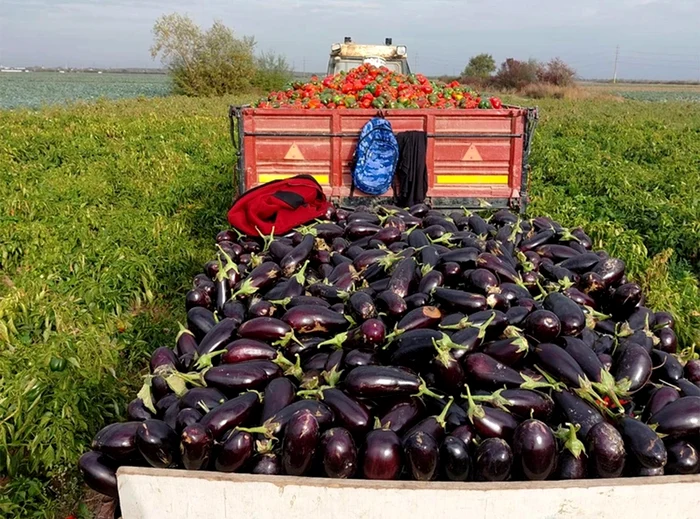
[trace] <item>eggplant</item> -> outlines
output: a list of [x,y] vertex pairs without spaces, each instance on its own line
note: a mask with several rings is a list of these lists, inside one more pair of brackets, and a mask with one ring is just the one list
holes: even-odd
[[413,397],[404,401],[401,401],[390,408],[379,420],[382,429],[394,431],[401,436],[410,428],[418,422],[425,413],[425,406],[422,401],[418,397]]
[[265,421],[270,418],[290,404],[296,399],[296,388],[292,382],[287,378],[280,377],[270,381],[265,388],[263,399],[263,407],[261,415],[261,421]]
[[270,243],[269,252],[273,260],[278,262],[295,248],[291,245],[286,244],[278,240],[274,240]]
[[469,290],[475,293],[479,293],[483,295],[487,295],[492,293],[497,290],[499,285],[498,278],[491,271],[481,268],[477,268],[477,269],[469,271],[469,274],[465,276],[466,285]]
[[643,298],[642,288],[637,283],[629,283],[618,286],[614,291],[610,300],[610,309],[612,313],[616,318],[621,319],[627,318],[641,303]]
[[675,388],[667,386],[661,386],[652,392],[644,409],[644,417],[645,421],[658,412],[664,407],[672,402],[677,400],[682,396]]
[[222,349],[228,342],[232,341],[240,324],[235,320],[230,318],[223,319],[205,335],[199,344],[198,351],[200,357]]
[[440,303],[450,308],[469,314],[481,311],[487,310],[488,305],[485,297],[481,295],[468,293],[463,291],[438,287],[433,292],[433,297]]
[[672,384],[684,377],[684,367],[677,358],[673,355],[660,350],[655,349],[651,351],[651,356],[653,364],[653,378],[656,380],[664,381]]
[[309,469],[313,460],[319,438],[320,427],[318,422],[311,411],[307,410],[301,410],[294,414],[287,424],[282,449],[282,463],[286,474],[293,476],[303,476]]
[[443,477],[450,481],[466,481],[470,479],[472,474],[472,461],[469,449],[465,443],[459,438],[455,436],[447,436],[443,441],[439,451],[439,459],[442,470]]
[[349,396],[339,389],[333,388],[325,388],[321,390],[321,397],[323,401],[333,412],[335,416],[337,424],[343,427],[356,437],[362,437],[371,428],[371,414],[365,405]]
[[377,314],[375,303],[368,293],[364,292],[355,292],[349,297],[347,305],[350,313],[355,319],[363,321],[376,317],[376,312]]
[[207,428],[201,424],[195,423],[184,428],[180,436],[181,454],[182,464],[186,470],[199,470],[204,469],[208,466],[213,445],[213,437]]
[[187,292],[185,299],[185,307],[187,311],[188,311],[194,308],[204,308],[206,309],[212,306],[212,301],[210,295],[202,288],[196,288]]
[[78,465],[80,471],[86,484],[93,490],[116,500],[119,499],[116,473],[117,463],[106,455],[96,451],[88,451],[81,456],[79,460]]
[[625,263],[620,259],[614,258],[610,258],[601,262],[591,271],[601,276],[604,284],[608,287],[614,286],[623,278],[625,271]]
[[649,420],[649,424],[656,424],[656,430],[658,433],[665,434],[672,437],[690,437],[700,435],[700,396],[685,396],[664,406],[661,410],[653,414]]
[[405,463],[413,479],[419,481],[430,481],[436,478],[437,474],[439,454],[439,446],[435,439],[430,435],[421,431],[416,431],[407,435],[402,442],[403,446]]
[[563,346],[566,353],[570,355],[581,368],[589,380],[593,382],[601,382],[601,376],[605,368],[596,353],[581,340],[573,337],[563,337],[559,340]]
[[594,253],[587,252],[587,253],[573,255],[559,264],[560,266],[578,274],[582,274],[593,270],[601,261],[600,257]]
[[659,344],[655,347],[667,353],[671,354],[675,354],[678,349],[678,342],[677,337],[673,329],[666,327],[667,328],[662,328],[655,333],[659,340]]
[[345,479],[352,478],[355,474],[357,470],[358,456],[356,447],[352,436],[349,431],[341,427],[337,427],[327,430],[321,437],[319,448],[319,452],[325,476],[332,478]]
[[602,478],[618,478],[622,473],[625,465],[626,453],[624,441],[622,436],[613,425],[606,422],[602,422],[593,426],[586,436],[587,448],[587,453],[592,474]]
[[642,422],[630,417],[626,416],[621,418],[617,425],[624,441],[627,452],[635,456],[638,462],[645,467],[651,469],[663,468],[667,462],[667,452],[663,442],[659,437],[654,430]]
[[133,421],[143,421],[154,417],[152,414],[146,407],[143,402],[140,398],[136,398],[129,403],[127,407],[127,416],[128,420]]
[[402,298],[406,297],[409,293],[409,289],[413,280],[415,271],[415,261],[412,257],[408,257],[401,260],[396,266],[391,276],[388,287],[388,290],[394,293],[398,296]]
[[556,474],[556,479],[561,480],[573,480],[586,478],[587,474],[587,469],[588,459],[586,455],[581,453],[577,456],[573,454],[570,450],[566,449],[558,455]]
[[432,329],[419,329],[411,330],[401,335],[391,344],[393,351],[389,359],[389,363],[393,365],[406,366],[413,366],[420,365],[425,362],[429,362],[436,352],[435,345],[438,341],[444,340],[445,334]]
[[459,394],[464,385],[465,377],[464,370],[459,360],[455,357],[451,351],[440,350],[438,354],[430,363],[430,373],[434,376],[435,380],[433,384],[438,390],[451,395],[455,395]]
[[422,383],[419,377],[407,371],[397,368],[385,366],[359,366],[348,373],[344,382],[344,389],[352,396],[363,398],[371,398],[405,396],[416,394],[422,391]]
[[297,306],[308,305],[312,305],[321,306],[326,308],[330,308],[330,303],[323,299],[317,297],[309,296],[296,296],[291,298],[287,306],[288,308],[292,308]]
[[359,349],[354,349],[349,351],[348,351],[345,357],[345,366],[348,370],[358,366],[362,366],[375,365],[380,364],[373,352]]
[[389,430],[375,429],[367,434],[363,448],[361,457],[362,469],[362,474],[365,479],[376,480],[389,480],[398,479],[403,465],[401,443],[399,438],[395,432]]
[[641,389],[650,379],[652,372],[652,360],[645,348],[634,344],[625,348],[618,359],[617,366],[615,373],[615,379],[621,383],[629,384],[627,391],[631,394]]
[[232,296],[233,298],[249,296],[269,287],[277,281],[281,274],[280,266],[271,261],[267,261],[256,267],[248,274],[244,280],[240,282]]
[[194,361],[197,356],[198,344],[197,340],[192,332],[181,326],[181,328],[176,338],[176,343],[175,352],[178,358],[180,364],[184,370],[189,371],[193,365]]
[[313,399],[307,400],[298,400],[287,406],[263,422],[270,434],[275,435],[280,433],[285,428],[292,417],[297,413],[301,411],[307,411],[311,413],[318,423],[321,429],[325,429],[329,427],[333,424],[335,418],[333,412],[323,403]]
[[439,263],[443,264],[452,262],[453,263],[457,263],[461,269],[474,269],[477,265],[477,260],[481,252],[479,249],[472,247],[465,247],[458,249],[451,249],[450,251],[440,255],[439,259]]
[[91,448],[113,459],[125,462],[132,461],[137,461],[141,459],[136,443],[136,433],[142,422],[143,421],[133,421],[129,422],[109,424],[97,433],[92,441]]
[[539,342],[548,342],[557,338],[561,331],[561,323],[557,315],[550,311],[546,310],[535,310],[524,320],[524,330],[527,337]]
[[560,334],[574,337],[580,334],[586,325],[585,315],[579,305],[574,302],[563,294],[556,292],[552,292],[545,297],[543,303],[544,309],[550,311],[556,315],[559,320],[561,327]]
[[481,387],[493,388],[506,387],[520,387],[525,381],[518,372],[483,353],[472,353],[464,357],[463,364],[467,380],[471,384]]
[[176,417],[176,432],[180,433],[187,427],[191,425],[199,422],[203,416],[201,412],[193,408],[184,408],[179,411]]
[[217,471],[224,472],[242,472],[249,466],[252,460],[255,449],[255,441],[253,435],[246,431],[234,430],[222,445],[215,458],[214,467]]
[[686,364],[684,370],[685,378],[691,382],[696,384],[700,383],[700,360],[689,360]]
[[221,314],[222,317],[232,319],[240,325],[245,320],[246,316],[246,309],[242,302],[240,301],[229,299],[224,305]]
[[175,402],[162,414],[162,421],[166,423],[172,429],[177,431],[177,417],[180,411],[179,402]]
[[[562,293],[571,300],[575,303],[580,306],[587,306],[597,310],[599,305],[594,298],[578,289],[574,287],[566,288]],[[587,330],[585,327],[583,331]]]
[[179,453],[179,438],[175,431],[164,422],[156,419],[152,419],[139,423],[135,437],[136,446],[143,457],[152,467],[159,468],[168,468],[174,466],[178,463]]
[[261,389],[271,380],[282,375],[282,369],[278,366],[270,361],[266,360],[255,360],[232,364],[226,364],[211,368],[204,373],[204,379],[207,385],[219,389],[225,393],[237,393],[244,390],[251,389]]
[[530,419],[521,423],[515,430],[512,443],[515,472],[523,475],[527,480],[538,481],[547,479],[554,470],[557,457],[557,445],[554,435],[549,427],[544,423],[535,419]]
[[187,329],[193,333],[197,341],[201,341],[204,337],[216,324],[216,320],[213,313],[205,308],[197,307],[187,310]]
[[543,245],[553,240],[555,236],[555,232],[551,229],[547,229],[539,232],[526,239],[521,242],[519,247],[522,252],[526,252],[534,250],[539,248]]
[[329,309],[314,305],[298,306],[289,309],[280,319],[290,326],[294,331],[302,334],[324,332],[332,333],[341,331],[347,328],[348,324],[348,320],[342,315]]
[[691,475],[700,473],[700,453],[695,445],[685,440],[679,439],[672,439],[667,441],[665,446],[667,451],[668,460],[665,469],[665,474]]
[[575,388],[580,388],[587,379],[585,372],[574,358],[562,348],[554,344],[548,343],[543,343],[536,346],[533,352],[538,365],[543,368],[558,379],[563,381],[569,386]]
[[230,343],[226,347],[226,352],[222,355],[221,360],[222,364],[233,364],[253,360],[274,360],[278,354],[278,350],[270,346],[263,342],[252,339],[237,339]]
[[529,346],[526,340],[522,337],[515,337],[491,342],[483,345],[482,352],[508,367],[512,367],[521,363],[529,351]]
[[593,427],[598,424],[604,422],[603,416],[594,408],[586,402],[568,390],[558,392],[554,392],[552,396],[558,408],[562,411],[566,418],[566,421],[576,425],[580,425],[580,437],[585,439]]
[[495,397],[493,403],[500,408],[509,412],[517,418],[522,419],[532,418],[544,421],[548,421],[554,410],[554,401],[545,393],[533,390],[523,389],[515,388],[517,389],[503,389],[494,394]]
[[245,424],[250,421],[258,410],[261,398],[261,395],[255,391],[249,391],[229,400],[206,414],[200,421],[200,424],[206,428],[211,434],[214,439],[218,441],[229,431],[234,428]]
[[412,310],[423,307],[428,306],[430,299],[430,295],[423,293],[420,292],[407,296],[404,300],[407,306],[408,310]]
[[238,335],[243,338],[256,339],[262,341],[271,341],[284,340],[292,334],[292,328],[285,322],[279,319],[268,317],[257,317],[244,322],[238,329]]
[[255,459],[253,468],[251,472],[254,474],[265,475],[279,475],[283,474],[283,469],[281,461],[278,455],[274,453],[265,453],[256,460]]
[[167,410],[175,403],[179,402],[177,395],[170,393],[165,396],[159,399],[155,404],[155,408],[157,412],[157,417],[162,417]]
[[227,400],[225,395],[222,392],[215,388],[210,388],[193,388],[187,391],[180,400],[180,409],[193,408],[202,412],[206,413],[222,404]]
[[377,297],[377,303],[379,308],[385,311],[390,315],[395,317],[403,315],[407,310],[407,305],[404,299],[391,290],[383,290]]
[[483,441],[476,450],[474,468],[475,476],[478,481],[506,481],[510,476],[513,464],[513,454],[511,448],[504,440],[497,438],[491,438]]

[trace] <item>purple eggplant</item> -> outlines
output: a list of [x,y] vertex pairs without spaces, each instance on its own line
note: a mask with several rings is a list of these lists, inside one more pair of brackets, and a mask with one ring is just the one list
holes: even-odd
[[685,396],[665,406],[650,417],[649,424],[656,424],[656,432],[674,437],[688,437],[697,436],[700,432],[700,396]]
[[115,423],[106,426],[97,433],[92,441],[91,448],[116,460],[123,461],[137,461],[141,459],[139,452],[136,445],[136,433],[142,422],[140,421],[133,421],[131,422]]
[[388,290],[403,298],[409,294],[409,289],[413,280],[415,272],[415,261],[411,256],[403,259],[396,265],[389,281]]
[[222,355],[221,360],[222,364],[233,364],[253,360],[274,360],[278,354],[278,350],[260,341],[252,339],[237,339],[230,343],[226,347],[226,352]]
[[346,429],[356,437],[360,437],[367,433],[371,426],[371,414],[365,405],[349,396],[339,389],[333,388],[325,388],[320,391],[322,400],[333,412],[336,419],[336,423]]
[[251,318],[258,317],[273,316],[277,310],[277,308],[274,304],[269,301],[258,299],[253,299],[250,303],[248,309],[248,314]]
[[219,389],[225,393],[237,393],[249,389],[261,389],[271,380],[282,375],[282,369],[278,366],[270,361],[266,360],[254,360],[233,364],[227,364],[211,368],[204,373],[204,379],[207,385]]
[[614,291],[610,300],[610,309],[613,315],[619,319],[623,319],[627,317],[641,304],[643,296],[642,288],[637,283],[629,283],[618,286]]
[[414,395],[426,390],[419,377],[405,370],[386,366],[360,366],[349,372],[344,381],[344,389],[351,395],[362,398],[392,397]]
[[282,463],[286,474],[293,476],[303,476],[309,469],[313,460],[319,438],[320,426],[313,413],[307,410],[301,410],[291,417],[286,427],[284,440],[282,448]]
[[191,425],[199,422],[203,416],[201,412],[196,409],[192,408],[184,408],[179,411],[176,417],[176,426],[175,428],[176,432],[180,433],[187,427]]
[[264,424],[268,430],[269,434],[276,435],[283,431],[292,417],[297,413],[301,411],[307,411],[311,413],[317,421],[321,429],[327,429],[333,424],[335,417],[332,411],[323,403],[314,399],[298,400],[287,406],[265,421]]
[[292,328],[285,322],[275,318],[267,317],[257,317],[244,322],[238,329],[238,335],[243,338],[256,339],[262,341],[283,341],[292,335]]
[[213,437],[207,428],[200,424],[195,423],[185,427],[180,436],[181,454],[182,464],[186,470],[201,470],[208,466],[213,445]]
[[345,365],[348,370],[361,366],[377,365],[379,362],[374,353],[375,352],[358,349],[354,349],[349,351],[348,351],[345,357]]
[[243,472],[251,463],[255,449],[255,441],[253,435],[246,431],[234,430],[224,443],[217,453],[214,464],[216,470],[222,472]]
[[319,453],[325,475],[330,478],[347,479],[353,477],[357,470],[357,450],[352,436],[349,431],[340,427],[336,427],[328,430],[321,437],[319,448]]
[[155,350],[151,356],[150,365],[150,369],[151,373],[155,373],[158,368],[168,367],[177,371],[179,364],[178,359],[173,350],[167,347],[160,347]]
[[128,420],[133,421],[142,421],[153,418],[151,411],[145,406],[143,400],[136,398],[129,403],[127,407],[127,416]]
[[349,222],[345,229],[344,233],[346,238],[353,240],[364,237],[368,237],[374,235],[383,229],[379,226],[369,221],[378,221],[375,217],[370,220],[363,220],[357,219]]
[[200,420],[200,424],[206,428],[212,435],[215,440],[220,440],[230,430],[238,426],[244,425],[251,420],[258,410],[261,398],[260,394],[254,391],[249,391],[229,400],[215,409],[209,412]]
[[435,380],[434,386],[440,391],[453,395],[459,394],[464,384],[465,378],[464,370],[460,361],[453,355],[452,351],[448,351],[440,349],[437,356],[430,361],[430,373],[434,376]]
[[689,381],[687,379],[681,378],[674,383],[679,387],[682,397],[691,396],[700,397],[700,386]]
[[643,466],[647,468],[663,468],[667,461],[667,453],[663,442],[654,430],[644,423],[631,417],[625,416],[620,419],[618,426],[626,447],[627,452],[635,456],[638,462]]
[[199,355],[203,356],[222,349],[229,342],[233,340],[239,325],[238,321],[228,318],[223,319],[205,335],[199,344],[198,349]]
[[228,318],[235,320],[239,325],[245,320],[246,316],[246,308],[241,301],[233,300],[230,299],[225,303],[221,313],[221,317]]
[[287,305],[288,308],[305,305],[312,305],[321,306],[329,309],[331,305],[325,300],[317,297],[309,296],[293,296]]
[[587,448],[586,452],[589,458],[589,463],[593,474],[601,478],[618,478],[622,473],[624,468],[626,456],[625,446],[622,435],[610,424],[606,422],[601,422],[592,427],[586,436]]
[[585,439],[593,427],[598,424],[604,422],[603,416],[594,408],[585,401],[568,390],[558,392],[553,392],[553,398],[558,408],[562,411],[566,418],[566,421],[576,425],[580,425],[580,437]]
[[449,435],[443,441],[439,451],[439,459],[444,478],[450,481],[466,481],[470,479],[472,474],[472,460],[469,448],[459,437]]
[[544,421],[548,421],[554,410],[554,401],[545,393],[533,390],[523,389],[515,388],[517,389],[503,389],[494,394],[493,405],[511,413],[517,418],[523,419],[532,418]]
[[403,446],[405,463],[413,479],[420,481],[429,481],[435,479],[437,475],[439,452],[439,446],[436,440],[430,435],[421,431],[416,431],[407,435],[402,442]]
[[601,382],[601,376],[605,368],[596,353],[581,340],[573,337],[564,337],[559,340],[564,347],[564,351],[572,357],[581,368],[588,379],[594,382]]
[[580,306],[587,306],[593,308],[594,310],[598,309],[598,304],[594,298],[578,289],[574,287],[566,288],[562,293],[571,300],[575,303]]
[[482,352],[503,364],[507,366],[512,367],[520,364],[529,352],[529,346],[527,340],[522,337],[514,337],[491,342],[483,345]]
[[563,335],[576,336],[580,334],[585,327],[586,323],[586,319],[581,307],[563,294],[556,292],[552,292],[546,296],[543,302],[544,309],[550,311],[556,315],[559,320],[561,327],[560,333]]
[[193,365],[194,361],[198,354],[198,345],[197,340],[192,332],[181,326],[181,328],[176,338],[176,343],[175,352],[178,357],[180,365],[182,366],[185,371],[189,371]]
[[374,301],[367,292],[355,292],[350,297],[347,304],[350,313],[356,320],[364,321],[376,317],[376,307]]
[[667,353],[672,354],[677,353],[678,347],[678,340],[676,334],[672,328],[666,327],[667,328],[662,328],[655,333],[659,340],[659,344],[655,347]]
[[294,331],[302,334],[324,332],[339,332],[348,327],[348,321],[343,315],[326,308],[314,305],[298,306],[289,309],[280,319],[289,325]]
[[625,263],[620,259],[614,258],[610,258],[601,262],[591,271],[600,275],[606,287],[614,286],[623,278],[625,271]]
[[261,421],[265,421],[280,411],[293,402],[296,396],[296,389],[293,383],[287,378],[282,377],[271,380],[265,388],[263,399],[263,407],[261,415]]
[[684,370],[685,378],[691,382],[696,384],[700,383],[700,360],[689,360],[686,364]]
[[270,255],[275,261],[279,262],[283,258],[290,252],[295,248],[291,245],[289,245],[284,243],[279,240],[273,240],[270,245],[269,250]]
[[525,332],[526,336],[538,342],[547,342],[556,339],[559,335],[561,331],[561,323],[558,317],[553,312],[546,310],[535,310],[524,320]]
[[481,252],[479,249],[472,247],[466,247],[458,249],[451,249],[450,251],[440,255],[439,263],[443,264],[452,262],[458,264],[462,270],[469,269],[474,269],[477,265],[477,260]]
[[162,417],[167,410],[175,403],[178,403],[179,400],[176,394],[169,393],[163,397],[158,400],[155,404],[156,413],[158,417]]
[[377,303],[378,307],[392,316],[397,317],[403,315],[408,309],[407,305],[404,299],[391,290],[383,290],[377,297]]
[[681,397],[679,392],[675,388],[667,386],[661,386],[652,392],[646,405],[644,411],[644,419],[648,421],[649,418],[658,412],[667,405],[677,400]]
[[585,479],[587,474],[588,457],[582,453],[577,456],[573,454],[570,450],[566,449],[559,454],[557,461],[556,475],[555,479],[560,480],[570,480]]
[[430,301],[430,295],[423,293],[420,292],[407,296],[404,300],[407,306],[408,310],[411,310],[423,307],[428,306]]
[[656,312],[654,315],[654,330],[660,330],[664,328],[668,328],[675,329],[675,319],[671,313],[661,311],[663,312]]
[[510,476],[513,464],[513,454],[509,445],[503,440],[499,438],[491,438],[483,441],[478,447],[475,455],[474,470],[477,481],[506,481]]
[[222,404],[227,400],[225,395],[217,389],[213,388],[194,388],[187,391],[180,400],[180,409],[193,408],[205,413],[206,413]]
[[435,344],[445,340],[446,335],[435,330],[427,329],[418,329],[412,330],[398,336],[398,338],[392,342],[391,346],[393,350],[389,359],[390,365],[409,366],[419,366],[433,358],[436,352]]
[[505,387],[520,387],[525,381],[518,372],[487,355],[482,353],[473,353],[466,356],[463,361],[464,368],[467,380],[471,384],[481,387],[494,388]]
[[615,373],[615,378],[618,382],[628,384],[627,392],[633,393],[641,389],[650,379],[652,372],[652,361],[650,356],[646,349],[637,345],[630,345],[624,349],[617,362],[617,367]]
[[78,465],[80,471],[86,484],[93,490],[99,493],[115,499],[119,499],[117,484],[117,479],[116,475],[117,463],[106,455],[96,451],[88,451],[81,456],[79,460]]
[[408,331],[417,329],[434,328],[442,320],[442,313],[439,308],[432,306],[424,306],[426,307],[417,308],[409,312],[398,322],[397,327],[393,335],[399,335]]
[[441,304],[453,309],[469,314],[481,311],[487,310],[487,302],[484,296],[458,290],[442,288],[436,288],[433,293],[433,297]]
[[692,475],[700,473],[700,453],[695,445],[685,440],[679,439],[672,439],[667,441],[665,446],[667,451],[668,460],[665,469],[665,474]]
[[279,456],[274,453],[265,453],[255,460],[253,464],[252,473],[262,475],[279,475],[283,474],[283,467]]
[[521,423],[516,429],[512,440],[515,472],[521,474],[528,480],[539,481],[547,479],[554,470],[557,456],[557,445],[554,435],[549,427],[544,423],[535,419],[530,419]]
[[395,432],[388,430],[377,429],[368,433],[365,439],[365,443],[362,450],[362,474],[365,479],[376,480],[389,480],[398,479],[403,465],[401,443],[399,438]]
[[162,421],[153,419],[139,423],[135,438],[137,447],[142,456],[152,467],[159,468],[168,468],[177,464],[179,456],[179,438],[175,431]]
[[672,384],[684,377],[684,368],[676,356],[660,350],[655,349],[651,351],[651,356],[653,364],[653,379],[667,382]]
[[467,393],[466,407],[468,419],[474,426],[476,432],[483,438],[500,438],[510,442],[518,425],[518,421],[509,413],[502,410],[480,405],[476,403],[470,392],[468,385],[466,385]]
[[188,311],[194,308],[203,308],[207,309],[211,307],[212,303],[210,295],[202,288],[196,288],[187,292],[185,299],[185,307],[187,311]]
[[379,420],[382,429],[394,431],[401,436],[411,427],[418,422],[425,413],[425,406],[419,398],[413,397],[405,401],[401,401],[390,408]]
[[297,245],[290,251],[279,261],[279,265],[282,271],[282,275],[289,276],[293,274],[295,270],[307,260],[313,250],[315,242],[315,237],[311,234],[306,234],[298,245]]

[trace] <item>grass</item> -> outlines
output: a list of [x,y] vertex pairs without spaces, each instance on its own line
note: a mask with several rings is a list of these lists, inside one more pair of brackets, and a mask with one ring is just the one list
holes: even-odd
[[[153,348],[173,343],[177,322],[184,319],[183,297],[191,278],[210,257],[212,237],[225,226],[225,213],[231,201],[233,157],[225,109],[232,99],[171,98],[110,101],[31,111],[4,112],[0,123],[0,326],[0,517],[62,517],[80,510],[82,495],[74,464],[98,428],[122,416]],[[540,100],[542,120],[534,142],[530,214],[551,214],[567,226],[583,225],[600,245],[626,260],[633,277],[649,289],[649,305],[674,311],[679,321],[679,331],[684,347],[698,341],[700,298],[697,281],[700,234],[700,162],[700,105],[680,103],[660,104],[590,100]],[[65,371],[51,371],[49,365],[54,357],[68,360]]]

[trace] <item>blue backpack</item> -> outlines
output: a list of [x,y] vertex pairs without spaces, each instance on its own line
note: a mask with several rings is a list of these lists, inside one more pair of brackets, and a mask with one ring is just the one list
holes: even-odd
[[352,173],[352,184],[351,193],[356,188],[369,195],[380,195],[386,192],[391,186],[399,155],[399,148],[390,123],[387,119],[376,117],[367,122],[361,131],[354,157],[354,165]]

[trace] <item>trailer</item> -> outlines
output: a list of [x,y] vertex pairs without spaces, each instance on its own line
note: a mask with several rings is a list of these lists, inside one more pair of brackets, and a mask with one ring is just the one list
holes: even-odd
[[[528,162],[532,139],[538,119],[537,109],[510,106],[495,110],[393,109],[380,111],[369,109],[335,110],[271,109],[231,106],[229,112],[231,135],[237,154],[237,183],[239,193],[264,183],[300,174],[310,174],[323,186],[325,194],[337,205],[349,206],[367,202],[367,196],[359,192],[351,193],[351,164],[360,131],[371,117],[381,116],[390,121],[395,132],[415,130],[426,132],[428,141],[426,161],[428,172],[427,203],[437,208],[507,208],[522,211],[526,208],[529,173]],[[389,200],[393,195],[391,190],[379,198],[380,202]]]

